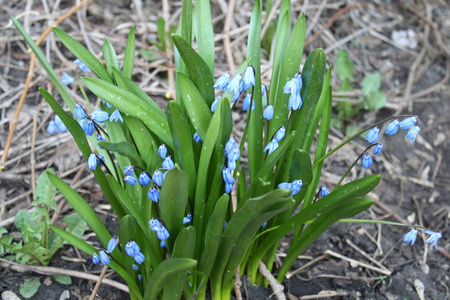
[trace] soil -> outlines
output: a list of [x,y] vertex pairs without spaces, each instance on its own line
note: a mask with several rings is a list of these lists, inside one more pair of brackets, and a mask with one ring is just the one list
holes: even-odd
[[[343,139],[345,127],[349,125],[365,126],[395,114],[418,114],[422,123],[422,131],[414,143],[405,140],[403,131],[394,136],[382,136],[383,153],[367,171],[358,166],[348,175],[350,180],[372,173],[381,173],[382,181],[369,196],[376,200],[371,209],[361,214],[357,218],[419,224],[443,232],[438,249],[431,249],[423,243],[427,238],[420,235],[414,247],[402,243],[402,237],[409,229],[405,227],[357,223],[340,223],[333,226],[304,252],[291,270],[303,269],[283,282],[288,299],[450,299],[449,282],[450,255],[448,194],[450,190],[449,123],[450,104],[448,87],[450,42],[450,8],[445,1],[402,2],[373,0],[362,3],[334,16],[354,3],[342,1],[306,1],[307,24],[312,27],[307,38],[319,33],[305,48],[305,54],[318,47],[325,49],[329,63],[333,65],[338,49],[347,49],[355,66],[355,93],[345,96],[358,104],[361,81],[371,72],[382,73],[382,90],[387,96],[387,106],[377,111],[362,110],[354,119],[341,120],[344,127],[333,129],[330,148],[336,146]],[[40,86],[51,88],[42,67],[37,66],[32,86],[28,93],[13,137],[12,146],[0,177],[0,224],[12,232],[16,231],[9,220],[21,209],[30,209],[33,169],[37,175],[51,166],[70,183],[81,182],[77,189],[101,215],[106,226],[113,233],[117,232],[117,223],[97,185],[91,180],[82,181],[89,173],[71,138],[66,133],[50,139],[45,127],[53,115],[36,90]],[[82,41],[86,34],[95,53],[99,53],[104,36],[108,37],[118,53],[122,53],[130,22],[137,25],[137,65],[133,78],[144,85],[145,91],[164,106],[164,95],[168,90],[165,55],[146,41],[156,41],[156,21],[162,14],[162,3],[142,2],[144,15],[137,13],[134,4],[142,1],[96,1],[62,23],[61,27]],[[9,127],[24,85],[30,60],[25,44],[14,27],[8,24],[9,16],[27,12],[29,31],[35,40],[46,29],[49,18],[56,19],[69,9],[73,4],[63,0],[58,8],[49,0],[53,16],[46,12],[40,1],[27,8],[26,1],[11,1],[8,6],[0,5],[0,25],[2,32],[0,39],[0,143],[1,155],[7,142]],[[60,284],[49,275],[19,272],[3,263],[0,267],[0,294],[10,291],[20,296],[19,287],[26,279],[39,278],[43,284],[31,299],[65,299],[63,293],[69,291],[70,299],[89,299],[96,282],[73,277],[71,286]],[[322,183],[331,189],[367,144],[362,137],[330,157],[325,163]],[[90,258],[65,245],[52,260],[50,266],[70,270],[83,271],[98,275],[101,269],[91,263]],[[72,56],[52,37],[43,45],[59,75],[62,70],[76,72],[71,63]],[[244,277],[242,289],[244,299],[274,299],[272,289],[259,286],[251,286]],[[237,0],[230,30],[241,27],[248,23],[252,4]],[[391,38],[393,32],[408,29],[415,31],[418,45],[415,49],[396,44]],[[218,0],[211,3],[215,21],[215,33],[221,33],[224,25],[224,1]],[[129,299],[126,293],[102,284],[95,299]],[[245,34],[231,35],[232,41],[241,37],[242,41],[232,46],[235,64],[239,65],[245,57]],[[222,44],[219,40],[216,65],[218,75],[229,70]],[[393,273],[388,277],[355,262],[377,266],[370,260],[374,260]],[[181,3],[170,1],[170,25],[176,24]],[[278,256],[281,261],[291,241],[288,236],[281,243]],[[303,4],[293,4],[293,21],[298,17]],[[34,131],[36,144],[33,158],[29,153]],[[262,70],[270,68],[269,57],[264,57]],[[122,282],[119,276],[111,273],[108,278]],[[327,250],[343,256],[323,256]],[[92,236],[85,236],[95,246],[98,241]],[[340,82],[334,73],[333,85],[338,86]],[[148,58],[142,50],[151,51],[153,58]],[[67,204],[62,210],[64,214],[71,212]],[[317,25],[311,25],[318,11]],[[80,27],[80,17],[86,30]],[[262,80],[267,83],[270,78],[266,76]],[[422,296],[419,292],[420,286],[424,288]],[[360,34],[351,36],[362,29]]]

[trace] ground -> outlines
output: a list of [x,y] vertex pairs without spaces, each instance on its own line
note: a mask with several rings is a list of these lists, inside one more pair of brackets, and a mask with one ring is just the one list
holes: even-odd
[[[372,173],[381,173],[382,181],[370,195],[376,203],[358,218],[418,224],[441,231],[444,237],[438,242],[439,250],[424,246],[425,237],[420,236],[413,247],[402,243],[402,238],[409,228],[383,225],[339,223],[333,226],[302,255],[293,267],[289,278],[283,282],[288,299],[315,299],[332,297],[336,299],[449,299],[449,217],[448,194],[450,190],[449,125],[450,102],[448,89],[450,42],[450,9],[445,1],[374,1],[359,3],[351,1],[306,1],[293,5],[293,23],[303,11],[308,19],[306,54],[318,46],[326,51],[329,64],[334,65],[338,49],[346,49],[355,67],[354,91],[344,93],[336,91],[340,81],[334,72],[332,83],[335,87],[335,103],[344,99],[358,105],[363,77],[373,72],[380,72],[382,79],[381,91],[386,94],[387,102],[384,108],[374,111],[361,110],[354,118],[345,119],[335,116],[341,126],[332,130],[330,149],[345,138],[345,129],[352,125],[362,127],[396,114],[418,114],[422,123],[422,131],[414,143],[404,140],[404,133],[381,137],[385,147],[382,155],[368,171],[358,165],[348,176],[353,179]],[[12,1],[0,7],[0,114],[0,152],[3,170],[0,174],[0,225],[14,232],[11,220],[19,209],[30,209],[31,191],[38,175],[48,167],[52,167],[84,196],[99,213],[111,232],[117,231],[117,221],[111,213],[101,192],[88,171],[85,163],[68,134],[49,136],[46,127],[53,114],[38,92],[37,87],[52,88],[43,69],[37,65],[18,119],[8,154],[4,154],[10,128],[27,75],[30,59],[25,43],[9,20],[9,16],[17,16],[35,41],[48,26],[75,5],[72,1]],[[172,1],[136,1],[106,1],[89,3],[59,26],[81,41],[95,54],[99,54],[104,37],[108,37],[118,53],[122,53],[129,26],[137,26],[137,54],[134,78],[145,91],[164,106],[164,95],[174,89],[166,73],[173,66],[166,60],[166,55],[148,42],[157,42],[156,24],[159,17],[164,17],[172,25],[176,25],[182,2]],[[216,41],[216,77],[229,70],[233,70],[245,59],[247,30],[252,2],[213,0],[211,4],[215,33],[220,37]],[[70,292],[70,299],[88,299],[96,282],[74,277],[72,285],[62,285],[48,275],[19,271],[2,261],[0,268],[0,293],[10,291],[19,295],[19,287],[25,280],[38,277],[43,284],[33,299],[58,299],[66,289]],[[332,188],[365,146],[365,141],[361,137],[330,157],[325,163],[322,183]],[[50,266],[68,270],[86,271],[98,275],[101,269],[93,265],[86,255],[77,253],[72,247],[66,246],[51,260]],[[61,71],[76,72],[72,55],[50,34],[41,46],[59,75]],[[252,287],[244,279],[243,294],[248,299],[268,299],[272,294],[270,288]],[[103,284],[97,294],[98,299],[127,299],[127,294]],[[270,81],[270,57],[264,52],[262,61],[263,83]],[[416,36],[404,43],[392,34],[411,29]],[[290,237],[282,241],[278,254],[281,261]],[[230,46],[223,43],[224,28],[229,28]],[[62,204],[57,223],[71,208]],[[88,233],[85,237],[96,244],[96,239]],[[389,276],[380,273],[380,269],[391,271]],[[120,281],[117,275],[111,274],[111,279]],[[378,269],[366,268],[362,262]],[[226,21],[227,11],[232,16]],[[170,4],[163,10],[163,3]],[[273,1],[276,7],[281,1]]]

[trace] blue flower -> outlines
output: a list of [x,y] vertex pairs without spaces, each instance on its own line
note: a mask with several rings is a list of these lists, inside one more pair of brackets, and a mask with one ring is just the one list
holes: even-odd
[[195,132],[193,137],[196,142],[196,143],[200,143],[202,141],[201,138],[197,132]]
[[298,191],[299,193],[303,184],[301,179],[298,180],[294,180],[291,184],[291,188],[293,192],[292,195],[292,196],[298,193]]
[[294,94],[299,94],[302,86],[302,78],[300,74],[298,72],[292,79],[288,81],[284,87],[284,94],[290,94],[288,93]]
[[97,142],[101,142],[106,141],[105,139],[101,134],[97,134]]
[[110,118],[108,112],[100,110],[101,109],[95,109],[91,114],[91,119],[98,123],[102,123]]
[[118,239],[116,238],[111,238],[109,242],[107,247],[107,251],[108,253],[112,253],[116,247],[118,243]]
[[211,106],[211,112],[215,112],[215,110],[216,110],[219,103],[221,99],[222,95],[218,95],[220,96],[216,97],[214,101]]
[[385,130],[385,134],[391,135],[395,135],[398,131],[399,127],[399,123],[400,123],[398,119],[397,118],[388,124],[388,125]]
[[144,255],[140,252],[138,253],[135,255],[134,254],[134,259],[136,263],[141,264],[145,261],[145,255]]
[[281,183],[278,185],[278,188],[283,189],[287,189],[291,190],[291,183],[285,182]]
[[101,264],[106,265],[110,263],[110,259],[108,255],[104,250],[100,250],[99,255],[99,261]]
[[237,144],[236,144],[232,151],[231,151],[227,154],[228,162],[233,162],[237,161],[240,157],[240,150]]
[[157,185],[161,187],[163,180],[164,180],[162,172],[161,172],[158,170],[157,170],[153,173],[152,178],[153,182]]
[[98,264],[99,263],[99,259],[98,255],[94,252],[92,256],[92,261],[94,264]]
[[235,170],[237,166],[236,161],[228,161],[227,166],[228,169],[232,171],[234,171]]
[[109,121],[112,122],[114,121],[116,124],[119,120],[120,121],[123,123],[123,117],[121,115],[119,110],[117,108],[111,115],[109,118]]
[[58,131],[62,133],[66,132],[67,130],[67,128],[58,115],[56,115],[54,119],[55,123],[56,126]]
[[434,247],[433,246],[437,249],[439,249],[437,246],[437,244],[438,240],[442,237],[442,233],[440,232],[436,232],[429,230],[425,230],[424,233],[429,234],[430,234],[430,236],[425,243],[427,243],[425,244],[431,243],[430,248]]
[[374,143],[378,140],[380,128],[377,126],[369,130],[367,134],[366,139],[369,143]]
[[244,99],[243,102],[242,107],[243,111],[247,111],[250,107],[250,104],[252,95],[251,93],[247,93],[247,94]]
[[94,132],[95,128],[94,124],[91,120],[81,119],[79,122],[79,123],[86,135],[87,135],[91,136]]
[[415,116],[411,116],[411,117],[406,118],[402,120],[399,124],[399,127],[402,129],[408,129],[412,127],[417,122],[417,118]]
[[98,160],[95,154],[93,153],[91,153],[88,159],[88,169],[91,170],[95,170],[97,166],[98,162]]
[[140,274],[138,274],[138,280],[141,281],[142,281],[143,276]]
[[160,229],[161,225],[160,221],[158,219],[152,218],[149,222],[149,226],[152,231],[158,231]]
[[329,191],[326,186],[322,186],[321,189],[320,194],[322,198],[328,195],[329,193]]
[[219,90],[225,90],[227,87],[231,79],[229,72],[225,73],[217,79],[217,80],[213,86],[215,88]]
[[166,241],[167,240],[162,240],[160,244],[159,242],[159,247],[163,248],[167,248]]
[[269,151],[268,152],[269,155],[279,147],[279,146],[278,142],[274,139],[272,139],[267,145],[264,149],[264,150],[263,152]]
[[266,228],[268,223],[266,222],[268,221],[264,222],[261,226],[261,229],[265,229]]
[[161,240],[165,240],[169,238],[170,236],[170,235],[166,227],[162,225],[161,225],[159,230],[155,232],[157,233],[157,237]]
[[241,94],[241,92],[239,89],[234,95],[231,101],[231,103],[232,103],[236,102],[239,98]]
[[77,64],[79,68],[82,72],[91,72],[91,71],[87,65],[79,59],[77,59],[72,62],[76,64]]
[[166,157],[162,163],[162,167],[166,169],[173,169],[175,166],[173,160],[172,160],[170,155]]
[[288,109],[296,110],[301,108],[302,106],[302,100],[300,94],[301,93],[292,93],[289,99],[288,105]]
[[131,175],[127,175],[124,177],[124,181],[129,184],[131,185],[135,185],[137,181],[137,179]]
[[189,212],[186,217],[183,218],[183,225],[184,225],[191,222],[192,220],[192,216],[191,212]]
[[163,144],[159,146],[158,151],[159,156],[163,159],[165,159],[168,151],[166,146],[164,145],[166,144]]
[[58,130],[57,131],[57,127],[54,120],[53,120],[51,121],[50,121],[47,127],[47,132],[51,135],[52,135],[56,134]]
[[124,176],[129,175],[133,175],[134,173],[134,166],[125,166],[124,169]]
[[241,86],[240,82],[242,77],[240,76],[242,75],[238,74],[232,79],[231,80],[228,84],[227,88],[226,89],[230,92],[235,94],[239,93],[240,94],[242,90],[241,91]]
[[80,104],[76,102],[74,110],[75,118],[76,120],[83,119],[86,117],[86,114],[84,110]]
[[138,271],[139,270],[139,266],[135,265],[137,264],[132,264],[132,268],[136,271]]
[[370,168],[373,162],[372,158],[367,154],[364,154],[363,159],[362,157],[362,162],[363,168],[368,169],[366,168]]
[[125,247],[125,251],[129,256],[133,257],[140,253],[140,248],[137,243],[133,240],[129,240],[126,244]]
[[154,202],[157,203],[159,202],[160,195],[160,191],[159,193],[158,189],[153,186],[153,187],[150,188],[148,192],[148,198]]
[[102,103],[108,107],[106,108],[111,108],[112,106],[110,103],[103,100],[101,100]]
[[272,138],[278,142],[282,140],[284,138],[285,134],[285,128],[283,125],[275,134],[274,138]]
[[229,184],[233,184],[235,181],[235,180],[231,174],[231,172],[228,168],[224,168],[222,174],[223,172],[223,178],[225,183]]
[[74,80],[75,79],[68,74],[69,73],[63,72],[62,71],[61,82],[62,84],[67,85],[71,84]]
[[416,126],[412,128],[407,132],[406,138],[407,140],[411,140],[411,142],[414,142],[416,138],[421,130],[421,128],[420,126]]
[[230,193],[233,189],[233,184],[225,183],[225,189],[226,193]]
[[255,84],[255,71],[253,67],[249,65],[250,66],[247,66],[244,72],[242,81],[243,83],[243,90],[246,90],[254,86]]
[[225,154],[229,155],[228,154],[236,147],[236,141],[235,136],[231,136],[229,140],[227,142],[225,146]]
[[417,237],[417,230],[418,229],[414,228],[409,231],[409,232],[405,234],[403,238],[403,242],[407,243],[408,244],[410,243],[411,246],[414,245],[415,242]]
[[273,117],[274,111],[274,107],[272,105],[268,105],[265,109],[263,113],[263,117],[268,120],[271,120]]
[[383,148],[383,144],[382,143],[378,143],[374,148],[373,153],[374,155],[378,155],[381,154]]
[[146,171],[143,171],[140,175],[138,180],[139,182],[142,186],[146,186],[150,184],[151,180],[151,179],[149,175]]
[[261,91],[262,97],[265,95],[266,91],[266,86],[263,84],[261,84]]

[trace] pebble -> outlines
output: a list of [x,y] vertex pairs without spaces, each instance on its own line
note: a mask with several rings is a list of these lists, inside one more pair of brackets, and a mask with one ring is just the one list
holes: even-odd
[[70,299],[70,295],[69,290],[65,290],[61,295],[59,299],[59,300],[63,300]]
[[1,294],[2,296],[2,300],[20,300],[20,298],[14,293],[10,291],[5,291]]

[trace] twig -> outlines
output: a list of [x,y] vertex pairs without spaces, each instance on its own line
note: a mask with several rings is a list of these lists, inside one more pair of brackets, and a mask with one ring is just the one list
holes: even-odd
[[170,40],[168,36],[170,29],[170,24],[169,20],[170,14],[170,7],[169,0],[162,0],[163,13],[163,17],[165,21],[165,25],[164,32],[166,48],[166,59],[168,79],[168,89],[165,96],[176,100],[175,85],[175,80],[174,69],[171,67],[173,64],[171,51],[169,46],[170,44]]
[[223,33],[224,31],[223,38],[224,46],[228,67],[228,68],[231,74],[234,74],[235,68],[235,66],[233,56],[231,50],[229,35],[232,18],[236,1],[237,0],[230,0],[229,4],[228,5],[228,9],[225,21],[224,28]]
[[285,277],[288,279],[297,274],[303,270],[314,264],[319,261],[323,259],[328,257],[329,256],[325,254],[323,255],[322,255],[301,266],[301,267],[291,272],[287,273]]
[[283,292],[284,288],[276,279],[271,273],[266,266],[262,261],[260,261],[259,266],[259,271],[263,277],[267,280],[273,291],[275,296],[278,300],[286,300],[286,298]]
[[236,297],[237,300],[242,300],[242,294],[240,289],[242,284],[240,272],[240,270],[239,265],[235,273],[235,278],[234,289]]
[[94,300],[99,288],[103,280],[106,273],[107,268],[108,269],[107,265],[105,265],[102,270],[100,275],[98,281],[97,281],[93,291],[92,292],[90,297],[89,300]]
[[372,266],[368,264],[352,259],[335,252],[330,250],[326,250],[325,254],[344,260],[348,262],[371,270],[386,275],[390,276],[392,272],[391,271]]

